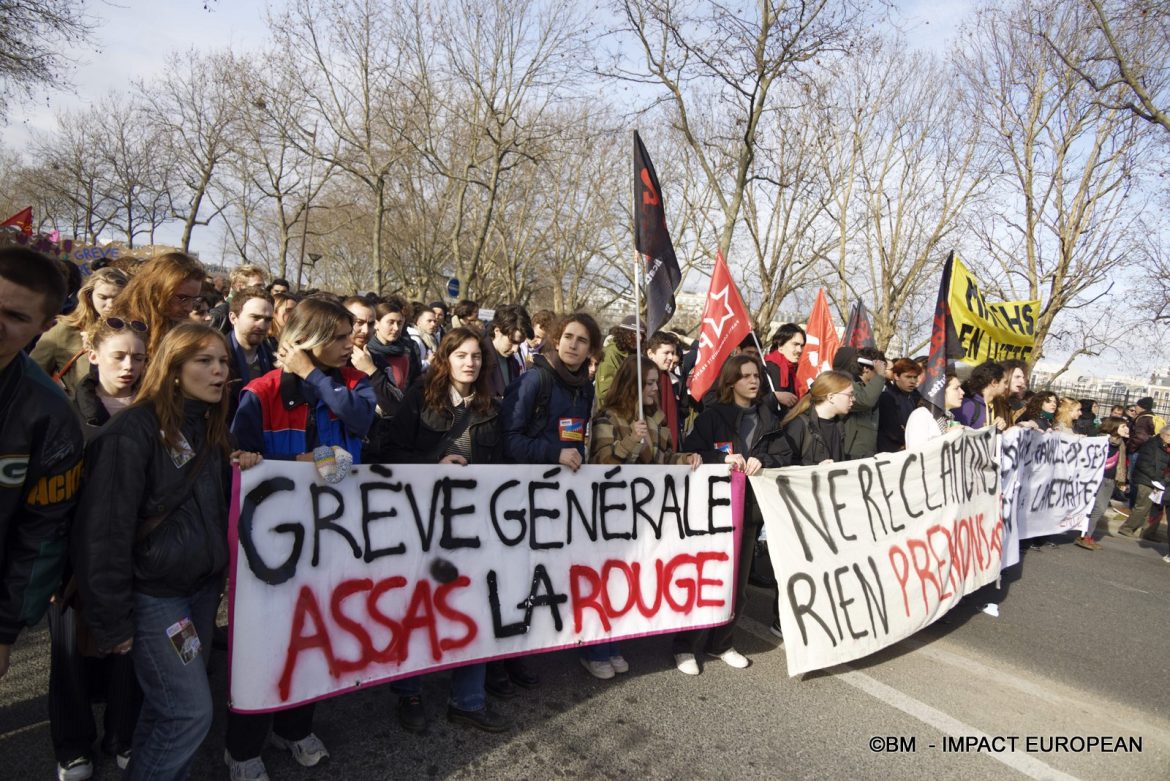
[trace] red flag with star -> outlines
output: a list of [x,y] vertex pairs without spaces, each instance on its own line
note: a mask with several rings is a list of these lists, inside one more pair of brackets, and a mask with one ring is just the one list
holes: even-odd
[[32,236],[33,232],[33,214],[31,206],[22,210],[0,223],[0,227],[8,227],[13,226],[19,228],[21,233],[26,236]]
[[701,322],[698,352],[695,365],[687,383],[690,395],[699,401],[715,382],[728,356],[751,331],[750,317],[721,253],[717,251],[715,266]]

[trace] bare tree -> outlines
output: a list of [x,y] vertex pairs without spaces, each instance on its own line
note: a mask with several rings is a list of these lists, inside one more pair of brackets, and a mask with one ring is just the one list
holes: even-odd
[[[944,63],[931,56],[907,51],[902,41],[891,38],[871,54],[875,70],[890,74],[874,91],[880,104],[868,137],[860,139],[860,196],[857,202],[861,228],[847,280],[842,279],[843,286],[864,291],[870,301],[875,341],[886,346],[895,335],[902,337],[902,350],[907,351],[915,334],[914,322],[925,326],[929,318],[916,316],[925,313],[937,279],[934,274],[951,248],[964,217],[993,181],[979,125],[970,123],[961,98],[962,89]],[[839,312],[845,316],[851,301],[838,300]]]
[[224,196],[232,202],[232,210],[238,217],[239,227],[227,219],[227,229],[240,255],[247,260],[253,254],[280,278],[288,277],[290,256],[294,251],[294,243],[299,241],[301,266],[307,242],[310,208],[330,179],[334,169],[329,160],[335,157],[335,150],[325,150],[326,162],[320,162],[314,157],[317,147],[315,135],[310,137],[310,147],[298,142],[297,136],[308,112],[305,97],[290,79],[287,69],[266,67],[276,56],[239,59],[229,85],[232,103],[237,107],[236,131],[229,141],[233,163]]
[[[771,89],[788,77],[794,78],[817,58],[848,50],[850,42],[863,34],[859,24],[863,4],[850,0],[811,0],[797,3],[764,0],[749,7],[710,0],[620,0],[615,11],[621,18],[619,32],[623,39],[634,39],[638,57],[618,56],[608,72],[615,77],[658,87],[673,110],[673,122],[694,154],[709,188],[717,199],[723,222],[717,246],[727,255],[747,189],[751,185],[761,123],[770,104]],[[704,132],[695,118],[709,111],[717,105],[720,120]]]
[[170,194],[172,217],[183,224],[180,246],[185,251],[189,250],[194,227],[207,225],[221,212],[219,206],[206,213],[204,205],[217,168],[229,153],[228,140],[235,131],[237,109],[225,88],[237,66],[236,58],[228,51],[206,54],[191,50],[185,53],[174,53],[168,59],[163,73],[154,81],[137,83],[136,87],[149,111],[150,121],[163,145],[163,151],[173,163],[173,188]]
[[1130,264],[1146,237],[1139,228],[1144,197],[1137,185],[1137,163],[1143,155],[1142,135],[1127,111],[1100,99],[1076,73],[1069,70],[1040,38],[1052,39],[1072,58],[1084,44],[1082,7],[1028,0],[1022,0],[1010,8],[985,10],[958,51],[964,75],[978,100],[973,108],[974,119],[986,126],[1006,173],[1005,186],[997,191],[982,229],[983,246],[992,263],[991,280],[1000,281],[1004,297],[1042,300],[1042,306],[1035,324],[1035,359],[1039,358],[1059,315],[1088,307],[1110,291],[1107,281]]
[[88,110],[85,116],[93,129],[92,146],[86,151],[98,159],[102,178],[99,183],[109,210],[105,220],[107,225],[125,236],[128,248],[134,248],[136,236],[145,235],[148,243],[153,245],[156,231],[170,218],[167,181],[171,168],[170,161],[160,153],[160,145],[140,106],[134,105],[123,96],[113,93]]
[[408,149],[402,140],[403,124],[414,107],[404,101],[406,94],[399,83],[404,60],[391,34],[407,11],[378,0],[295,0],[284,13],[270,20],[279,50],[285,53],[288,82],[306,98],[306,108],[289,139],[301,149],[361,183],[371,194],[369,251],[373,261],[373,289],[382,292],[386,279],[384,240],[386,216],[392,202],[391,175]]
[[56,117],[57,127],[53,133],[35,133],[30,147],[34,164],[28,171],[31,185],[38,191],[51,195],[68,211],[56,215],[55,225],[70,230],[76,238],[87,244],[97,243],[99,234],[107,228],[107,216],[111,210],[101,183],[109,177],[99,156],[95,154],[97,127],[84,111],[62,112]]
[[[476,297],[492,262],[490,249],[508,180],[524,175],[539,175],[544,153],[563,129],[555,109],[571,97],[580,74],[579,61],[584,52],[584,22],[575,3],[565,0],[450,0],[417,6],[402,40],[411,72],[409,83],[415,107],[405,136],[438,180],[436,193],[450,201],[445,224],[448,256],[443,264],[460,283],[462,295]],[[443,278],[442,268],[434,268],[438,282]]]
[[761,331],[767,332],[785,299],[812,279],[818,267],[836,244],[834,234],[828,230],[827,203],[829,196],[826,179],[821,176],[821,152],[819,141],[825,130],[805,90],[782,90],[787,94],[778,101],[786,105],[769,114],[768,131],[760,144],[754,170],[755,186],[746,190],[742,218],[749,238],[750,262],[746,264],[745,289],[753,303],[753,319]]
[[70,48],[65,44],[76,44],[86,40],[93,31],[94,23],[87,15],[84,0],[0,0],[0,71],[0,121],[6,117],[11,99],[21,95],[28,97],[37,86],[62,83],[73,63],[65,52]]
[[1054,38],[1041,22],[1039,35],[1062,62],[1083,80],[1107,106],[1122,109],[1170,133],[1170,62],[1166,59],[1170,46],[1170,3],[1165,0],[1075,0],[1074,4],[1084,9],[1077,16],[1080,26],[1078,34],[1061,39]]

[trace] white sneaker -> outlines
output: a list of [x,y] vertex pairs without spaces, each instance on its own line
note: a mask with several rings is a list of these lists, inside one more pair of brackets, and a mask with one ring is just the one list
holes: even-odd
[[590,674],[599,679],[605,680],[612,679],[615,675],[615,669],[609,661],[591,661],[583,657],[580,657],[581,664]]
[[63,764],[57,763],[57,775],[58,781],[84,781],[92,777],[93,773],[93,765],[91,760],[87,757],[81,756]]
[[229,751],[225,749],[224,754],[224,760],[229,770],[229,781],[270,781],[265,766],[260,756],[243,761],[237,761],[233,759]]
[[322,741],[313,733],[297,741],[286,740],[273,732],[270,736],[270,743],[276,747],[290,751],[297,763],[305,767],[312,767],[330,756]]
[[750,660],[732,648],[720,654],[708,654],[708,655],[721,660],[732,668],[741,669],[747,668],[750,664]]
[[699,675],[701,671],[696,660],[694,655],[690,653],[673,654],[676,666],[679,671],[685,674],[694,676]]
[[1162,558],[1163,561],[1169,564],[1170,564],[1170,554],[1166,555],[1165,554]]
[[620,654],[611,657],[609,661],[615,673],[623,674],[629,672],[629,666],[625,659]]

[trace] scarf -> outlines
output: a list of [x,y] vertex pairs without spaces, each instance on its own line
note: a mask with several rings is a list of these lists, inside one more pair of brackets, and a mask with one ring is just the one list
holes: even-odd
[[570,388],[579,388],[591,383],[588,372],[588,361],[583,362],[575,373],[570,371],[560,360],[557,354],[553,352],[543,357],[549,366],[566,386]]
[[666,425],[670,433],[672,448],[678,452],[678,406],[669,372],[660,371],[658,408],[664,413]]

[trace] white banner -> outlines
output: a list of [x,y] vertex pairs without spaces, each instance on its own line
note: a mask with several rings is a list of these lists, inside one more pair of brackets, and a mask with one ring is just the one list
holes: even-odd
[[744,482],[737,476],[734,485],[726,467],[582,467],[576,474],[551,466],[356,466],[339,486],[323,482],[312,463],[272,461],[236,475],[230,535],[233,553],[230,601],[230,706],[240,712],[268,712],[350,691],[358,687],[487,659],[726,623],[731,615]]
[[[1052,431],[1042,432],[1028,428],[1012,427],[1001,435],[1002,512],[1008,532],[1004,545],[1014,548],[1018,540],[1073,531],[1088,534],[1088,521],[1102,480],[1108,449],[1108,437],[1089,437]],[[1004,566],[1011,566],[1016,561],[1005,559]]]
[[999,472],[994,456],[995,431],[962,429],[932,441],[920,451],[882,454],[875,458],[819,466],[766,470],[750,482],[762,510],[780,594],[780,614],[790,676],[864,657],[909,636],[938,619],[968,593],[995,580],[1000,572],[1004,529],[999,514]]

